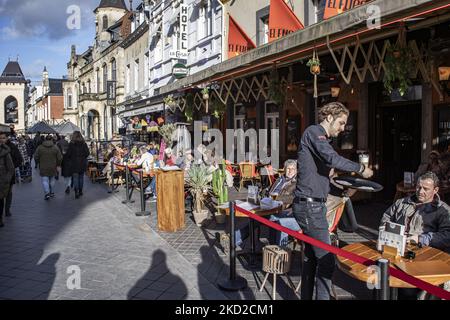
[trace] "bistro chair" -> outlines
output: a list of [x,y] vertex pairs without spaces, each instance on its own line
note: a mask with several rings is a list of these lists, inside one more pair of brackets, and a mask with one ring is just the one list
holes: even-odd
[[240,172],[240,184],[239,193],[244,185],[244,182],[249,181],[254,185],[254,181],[258,181],[261,182],[261,177],[257,171],[256,168],[256,164],[254,163],[247,162],[243,162],[239,164]]

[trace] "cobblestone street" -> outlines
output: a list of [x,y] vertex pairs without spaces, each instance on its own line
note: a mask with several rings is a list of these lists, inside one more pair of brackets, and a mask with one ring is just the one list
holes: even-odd
[[[237,273],[248,280],[248,288],[238,292],[221,291],[216,283],[227,278],[229,274],[229,257],[224,254],[218,242],[216,233],[224,232],[225,225],[217,225],[212,217],[200,228],[194,222],[188,209],[186,215],[186,228],[174,233],[160,232],[157,227],[157,216],[155,203],[148,204],[152,215],[145,217],[136,217],[134,212],[139,211],[138,193],[133,194],[136,202],[127,206],[121,203],[124,198],[124,189],[120,187],[118,193],[108,195],[106,186],[89,182],[87,178],[84,196],[76,201],[73,193],[65,195],[61,181],[57,182],[56,196],[49,201],[44,200],[39,177],[34,170],[33,182],[15,185],[11,218],[7,216],[5,226],[0,232],[0,299],[81,299],[85,300],[102,299],[208,299],[262,300],[271,299],[271,279],[263,292],[258,291],[265,274],[261,271],[261,255],[256,258],[257,269],[248,268],[246,255],[238,255]],[[337,299],[371,299],[371,293],[361,284],[336,270],[334,280]],[[371,238],[374,234],[362,227],[356,234],[340,233],[341,243],[349,243]],[[284,276],[277,283],[277,299],[300,299],[288,285]],[[290,274],[295,284],[300,280],[300,253],[295,250]],[[69,289],[73,266],[81,268],[81,289]],[[356,205],[357,212],[365,210]],[[373,214],[369,213],[370,220],[375,220]],[[233,197],[238,198],[240,194],[234,193]]]

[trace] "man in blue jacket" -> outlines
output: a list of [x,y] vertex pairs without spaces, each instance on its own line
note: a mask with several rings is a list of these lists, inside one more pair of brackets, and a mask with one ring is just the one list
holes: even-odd
[[[345,106],[338,102],[332,102],[320,108],[318,116],[320,124],[308,127],[304,132],[299,144],[298,159],[297,163],[298,169],[297,182],[293,207],[293,213],[304,234],[327,244],[331,244],[326,216],[326,202],[329,191],[330,180],[329,175],[332,168],[347,172],[357,172],[365,178],[370,178],[373,174],[371,169],[363,165],[341,157],[332,147],[329,139],[337,136],[345,130],[349,112]],[[335,265],[334,255],[324,250],[306,243],[305,250],[305,259],[302,272],[301,299],[312,300],[315,279],[316,281],[316,300],[330,300],[331,280]]]

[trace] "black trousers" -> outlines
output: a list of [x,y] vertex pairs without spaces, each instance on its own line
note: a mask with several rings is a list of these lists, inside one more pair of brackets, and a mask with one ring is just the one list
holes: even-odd
[[10,211],[11,206],[12,202],[12,191],[14,184],[11,184],[8,195],[7,196],[5,199],[5,213],[9,213]]

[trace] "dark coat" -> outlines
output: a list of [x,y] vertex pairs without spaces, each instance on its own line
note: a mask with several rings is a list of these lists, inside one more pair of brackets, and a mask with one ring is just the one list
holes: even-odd
[[86,172],[87,168],[87,158],[89,155],[89,148],[85,142],[75,141],[77,142],[70,142],[66,155],[69,163],[69,167],[68,169],[71,174],[78,173],[82,173]]
[[[23,158],[18,148],[12,141],[8,139],[7,143],[5,144],[9,147],[10,153],[11,158],[13,162],[14,168],[17,168],[23,165]],[[15,184],[16,180],[16,175],[14,174],[11,179],[11,185]]]
[[2,143],[0,146],[0,199],[5,198],[8,194],[12,178],[15,176],[15,170],[13,162],[10,154],[10,150],[8,146]]
[[61,165],[62,157],[61,153],[58,148],[54,145],[52,141],[46,140],[38,147],[36,151],[34,156],[35,160],[39,165],[40,175],[42,177],[51,177],[57,175],[57,167]]

